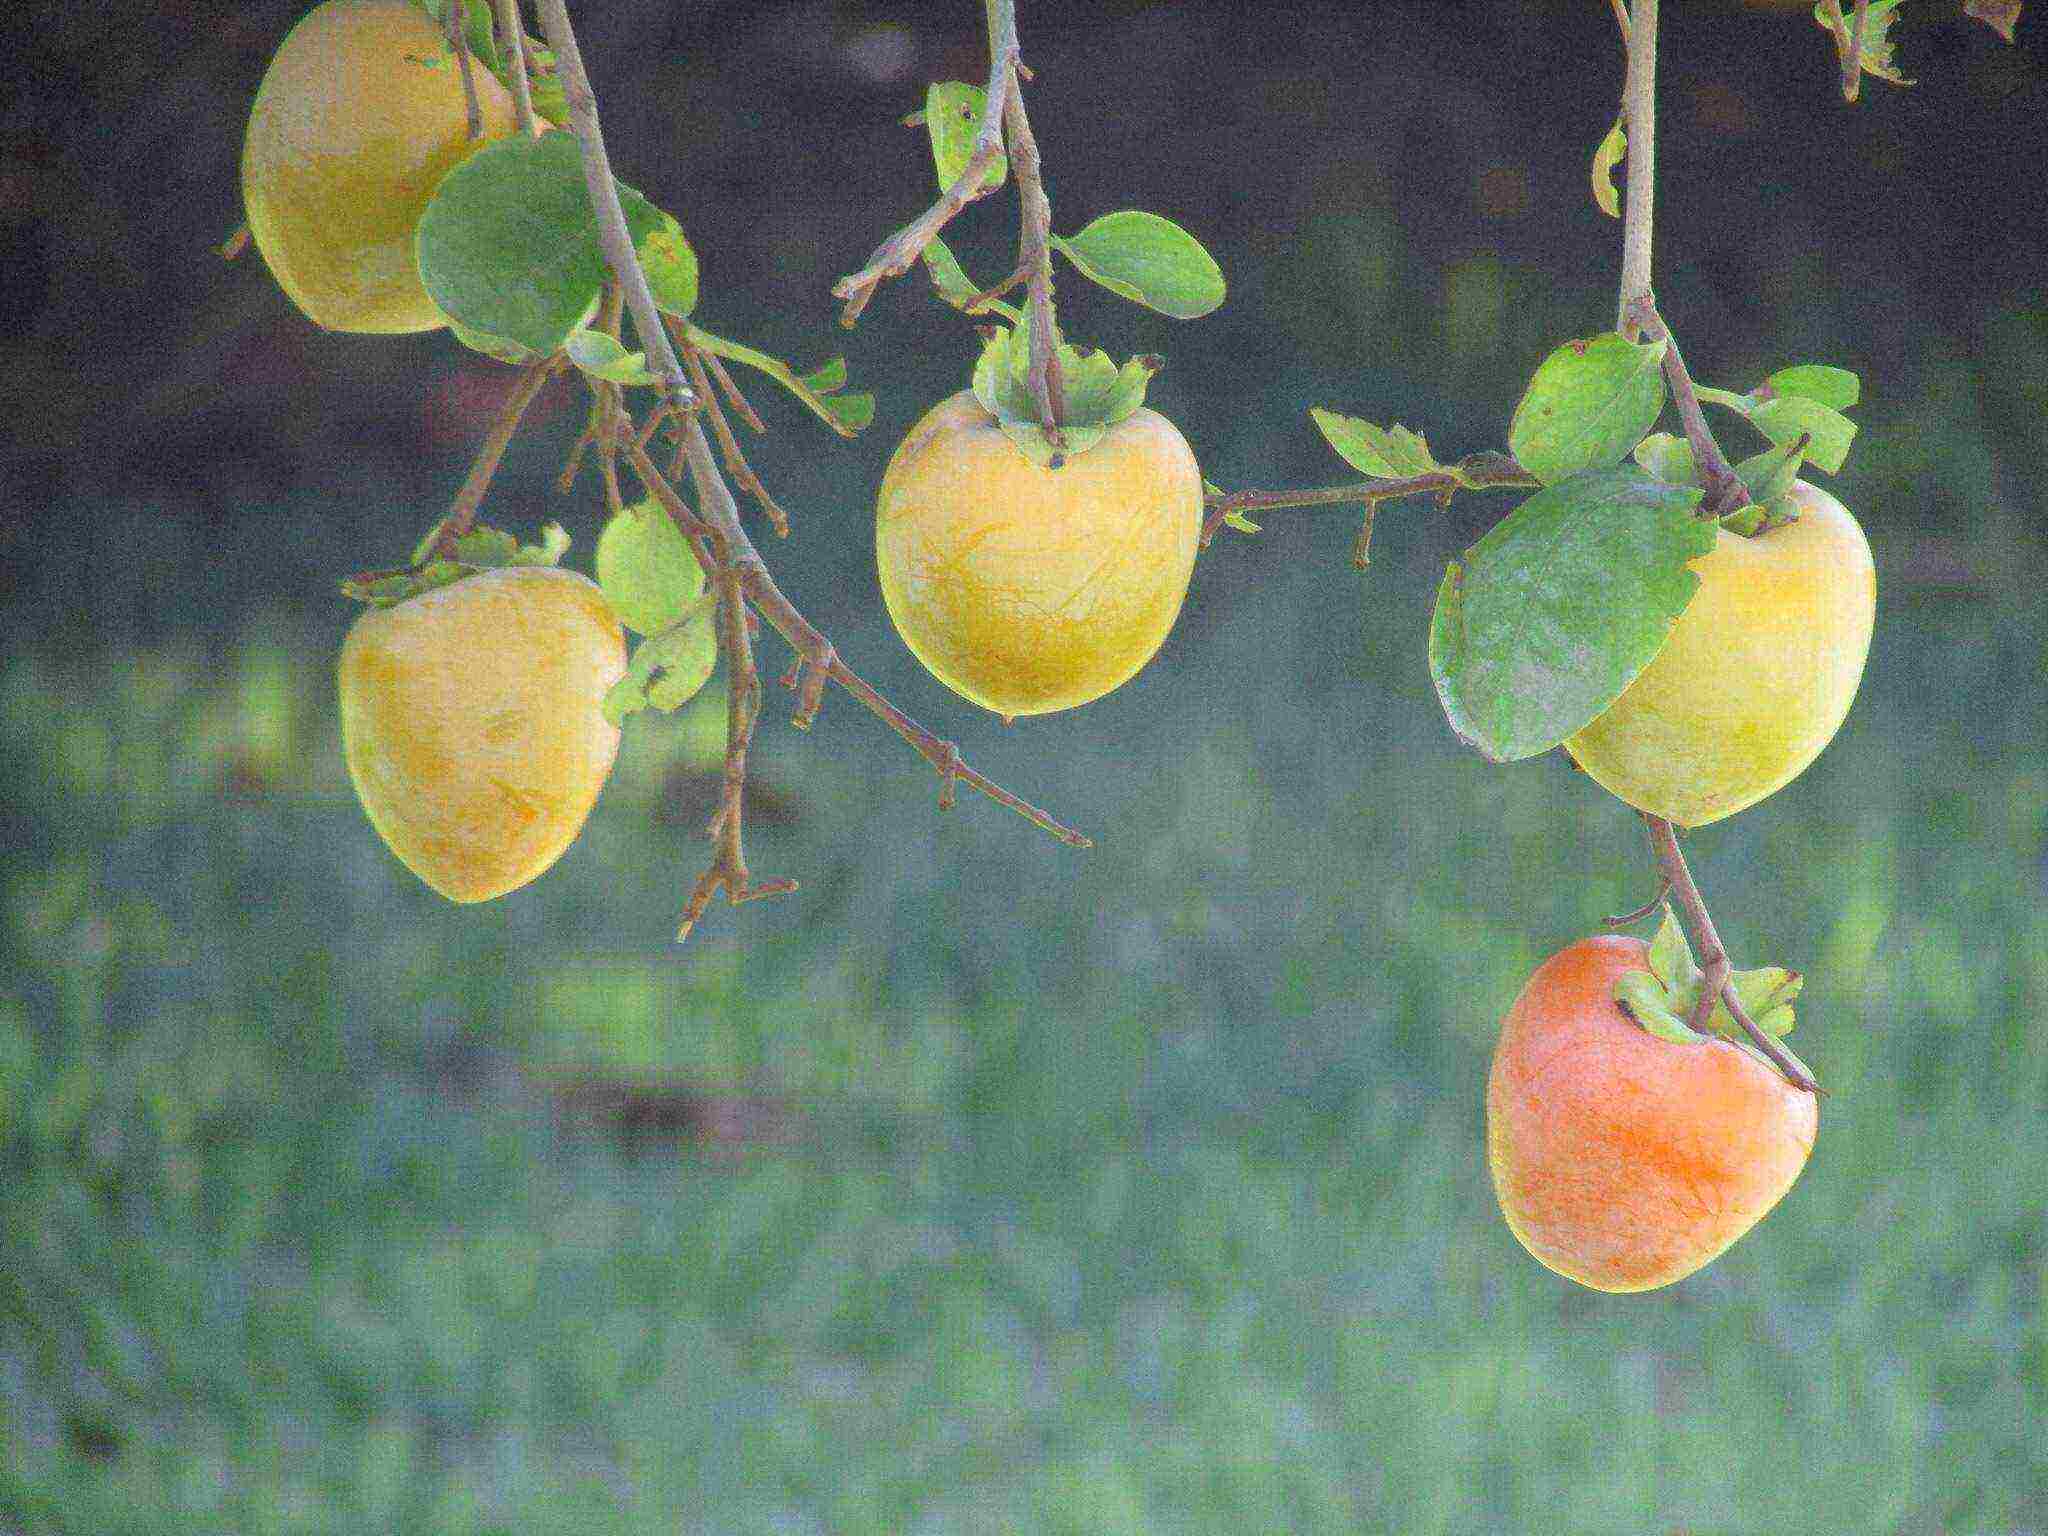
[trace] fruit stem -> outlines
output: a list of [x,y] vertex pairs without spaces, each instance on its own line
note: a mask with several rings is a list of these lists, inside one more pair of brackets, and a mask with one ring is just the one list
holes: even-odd
[[1689,1023],[1695,1032],[1705,1034],[1717,995],[1755,1045],[1790,1083],[1804,1091],[1819,1094],[1819,1085],[1796,1058],[1751,1018],[1731,982],[1732,966],[1712,918],[1686,864],[1672,822],[1646,813],[1644,819],[1671,893],[1677,897],[1701,951],[1702,981],[1698,1000]]
[[496,21],[500,49],[508,60],[518,124],[523,134],[536,137],[542,132],[534,110],[524,44],[523,25],[519,14],[517,0],[496,0]]

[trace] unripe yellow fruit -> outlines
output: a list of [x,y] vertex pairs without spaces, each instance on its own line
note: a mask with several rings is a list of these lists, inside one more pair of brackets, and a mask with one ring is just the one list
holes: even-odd
[[432,888],[455,902],[482,902],[522,886],[549,868],[577,837],[615,761],[621,733],[603,717],[600,701],[627,665],[623,632],[599,587],[578,574],[550,567],[508,567],[484,572],[361,616],[345,639],[339,663],[342,738],[351,781],[373,825],[396,856]]
[[1790,488],[1800,517],[1753,538],[1719,530],[1716,549],[1690,563],[1702,583],[1674,627],[1666,645],[1609,709],[1563,745],[1596,782],[1630,805],[1690,828],[1722,819],[1767,797],[1805,770],[1834,736],[1850,708],[1865,665],[1874,623],[1875,575],[1870,549],[1856,520],[1831,494],[1803,481]]
[[422,214],[443,176],[479,146],[512,133],[517,118],[510,96],[489,69],[472,59],[470,70],[480,106],[481,136],[470,139],[461,67],[430,17],[408,0],[328,0],[299,21],[270,63],[252,107],[241,164],[245,212],[255,244],[288,296],[316,323],[330,330],[372,333],[420,332],[447,324],[418,277],[413,239]]
[[886,607],[905,643],[937,678],[971,701],[1009,717],[1071,708],[1104,695],[1134,676],[1154,656],[1177,618],[1191,579],[1203,514],[1203,482],[1193,454],[1179,432],[1157,412],[1141,408],[1058,469],[1043,468],[1017,449],[970,391],[937,404],[911,431],[888,465],[878,502],[876,558]]

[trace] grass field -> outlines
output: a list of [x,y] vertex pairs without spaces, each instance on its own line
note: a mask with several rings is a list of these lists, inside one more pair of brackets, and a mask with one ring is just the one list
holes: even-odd
[[1006,735],[922,690],[908,696],[1008,783],[1101,836],[1092,854],[1063,851],[985,802],[936,815],[920,766],[839,700],[808,739],[771,731],[754,864],[806,884],[779,908],[718,909],[685,949],[665,941],[702,849],[690,760],[715,721],[638,730],[583,842],[535,887],[482,909],[439,903],[382,851],[341,779],[325,676],[333,636],[258,624],[210,652],[164,643],[64,661],[52,646],[16,648],[0,682],[10,833],[0,1045],[0,1529],[12,1533],[855,1533],[2032,1532],[2048,1531],[2048,926],[2042,620],[2017,602],[1890,598],[1865,697],[1835,747],[1790,791],[1690,840],[1696,869],[1738,958],[1808,971],[1796,1046],[1832,1088],[1812,1166],[1779,1211],[1712,1268],[1662,1293],[1603,1298],[1528,1260],[1498,1218],[1479,1145],[1482,1085],[1496,1020],[1536,960],[1649,894],[1637,824],[1555,757],[1503,771],[1460,754],[1435,716],[1420,663],[1422,586],[1398,586],[1308,666],[1316,698],[1264,686],[1273,617],[1241,605],[1086,719]]

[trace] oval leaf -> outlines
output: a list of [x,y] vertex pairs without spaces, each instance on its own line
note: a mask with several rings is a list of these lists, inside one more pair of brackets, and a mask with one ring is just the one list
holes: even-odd
[[628,505],[610,519],[599,538],[593,560],[599,584],[624,626],[643,635],[657,635],[676,625],[698,605],[705,588],[704,572],[689,542],[659,503],[650,498]]
[[644,353],[639,351],[628,352],[617,339],[604,332],[581,329],[570,334],[564,349],[571,362],[582,371],[595,377],[626,385],[652,385],[660,382],[646,367]]
[[1602,714],[1655,656],[1699,584],[1686,562],[1713,549],[1718,531],[1693,515],[1701,490],[1664,484],[1632,466],[1590,471],[1537,492],[1447,568],[1428,636],[1430,669],[1447,718],[1456,734],[1492,761],[1513,761],[1549,750]]
[[1804,450],[1805,458],[1827,473],[1836,474],[1842,467],[1858,426],[1853,421],[1818,401],[1801,395],[1784,395],[1756,404],[1749,412],[1749,420],[1779,447],[1795,443],[1802,435],[1811,437]]
[[[561,349],[595,303],[607,273],[583,175],[580,147],[572,134],[549,132],[536,139],[519,134],[481,149],[443,179],[421,221],[415,245],[422,279],[434,302],[452,322],[548,356]],[[686,316],[696,301],[697,261],[675,220],[633,190],[618,184],[626,219],[659,306],[668,313]]]
[[1584,469],[1602,468],[1620,463],[1654,426],[1666,399],[1662,370],[1666,343],[1636,344],[1614,331],[1559,347],[1539,367],[1516,410],[1510,430],[1509,449],[1525,468],[1548,486]]
[[1398,424],[1385,430],[1372,423],[1319,408],[1311,408],[1311,417],[1333,449],[1349,464],[1372,479],[1401,479],[1438,472],[1442,469],[1430,453],[1425,438]]
[[1613,180],[1613,172],[1626,153],[1626,114],[1618,118],[1596,150],[1591,163],[1591,189],[1597,206],[1608,216],[1619,219],[1621,215],[1618,192]]
[[[986,103],[986,92],[981,88],[961,82],[933,83],[928,89],[923,118],[929,137],[939,189],[948,190],[966,171],[973,156]],[[982,189],[991,192],[1002,185],[1008,173],[1007,156],[999,149],[983,176]]]
[[1853,371],[1824,365],[1807,364],[1790,367],[1772,374],[1766,381],[1768,389],[1779,396],[1794,395],[1814,400],[1837,411],[1846,410],[1858,405],[1860,397],[1860,379]]
[[1167,218],[1143,210],[1127,210],[1098,217],[1073,237],[1053,237],[1053,243],[1086,277],[1132,301],[1175,318],[1195,318],[1215,310],[1225,300],[1226,288],[1220,268],[1198,240]]

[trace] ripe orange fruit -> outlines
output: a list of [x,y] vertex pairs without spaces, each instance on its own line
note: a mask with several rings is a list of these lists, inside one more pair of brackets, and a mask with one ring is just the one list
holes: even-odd
[[362,616],[348,634],[338,663],[343,744],[352,783],[373,825],[396,856],[436,891],[459,903],[487,900],[522,886],[550,867],[578,835],[614,763],[621,733],[603,717],[600,700],[626,669],[625,643],[619,622],[598,586],[580,575],[551,567],[518,566],[489,570]]
[[1714,822],[1760,801],[1801,773],[1831,740],[1846,716],[1863,673],[1874,624],[1875,576],[1870,549],[1856,520],[1832,495],[1803,481],[1790,488],[1801,513],[1796,521],[1748,538],[1720,529],[1715,550],[1691,563],[1702,582],[1664,647],[1607,711],[1563,744],[1595,781],[1628,804],[1687,827]]
[[963,391],[934,407],[910,432],[887,467],[877,506],[877,560],[886,609],[907,645],[936,677],[967,699],[1006,716],[1042,714],[1090,702],[1126,682],[1151,659],[1174,624],[1190,583],[1202,517],[1203,483],[1192,450],[1168,420],[1145,407],[1110,428],[1100,442],[1054,469],[1039,466],[1014,447],[972,393]]
[[413,237],[422,213],[443,176],[477,147],[514,131],[516,108],[491,70],[472,60],[471,72],[481,109],[482,136],[470,140],[460,67],[435,24],[411,0],[327,0],[297,23],[271,62],[254,101],[244,146],[242,176],[246,215],[255,244],[286,293],[317,324],[336,331],[399,333],[432,330],[446,323],[420,283]]
[[1613,998],[1616,979],[1631,970],[1648,970],[1648,946],[1632,937],[1602,936],[1582,940],[1548,959],[1533,975],[1503,1021],[1490,1077],[1487,1110],[1488,1155],[1500,1204],[1511,1230],[1534,1257],[1556,1272],[1599,1291],[1638,1292],[1671,1283],[1705,1266],[1757,1223],[1792,1186],[1810,1155],[1817,1128],[1817,1101],[1756,1057],[1723,1039],[1680,1044],[1654,1036],[1631,1020]]

